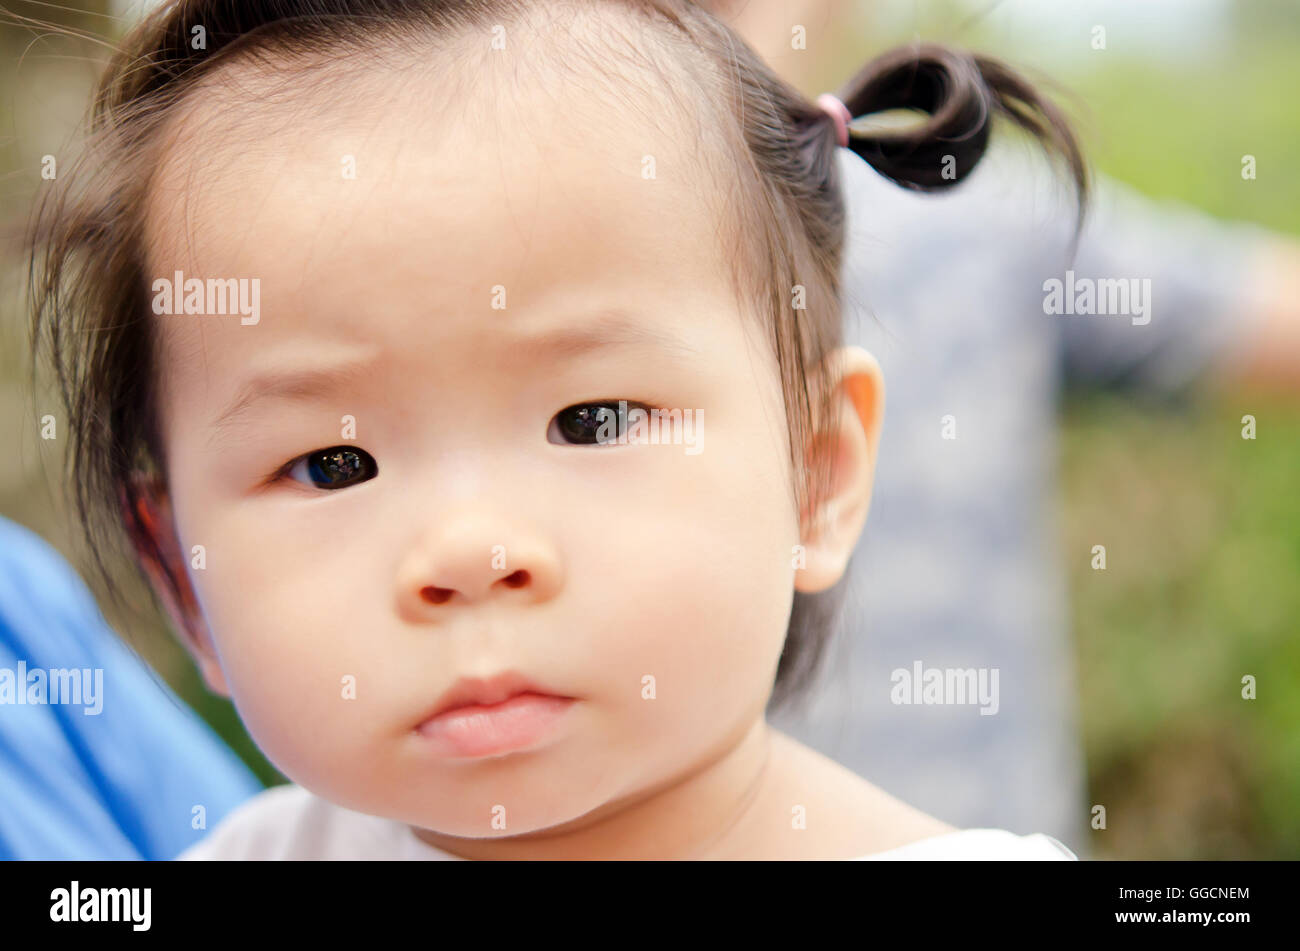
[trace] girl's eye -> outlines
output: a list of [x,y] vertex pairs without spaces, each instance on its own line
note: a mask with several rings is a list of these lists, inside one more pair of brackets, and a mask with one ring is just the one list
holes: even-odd
[[296,460],[286,474],[300,483],[307,480],[317,488],[332,490],[342,488],[368,480],[377,474],[377,464],[369,454],[358,448],[339,446],[309,453]]
[[[620,433],[629,423],[619,418],[619,401],[599,401],[571,406],[561,411],[552,418],[548,430],[548,441],[559,444],[582,445],[615,444]],[[635,408],[650,412],[645,404],[623,401],[628,411]]]

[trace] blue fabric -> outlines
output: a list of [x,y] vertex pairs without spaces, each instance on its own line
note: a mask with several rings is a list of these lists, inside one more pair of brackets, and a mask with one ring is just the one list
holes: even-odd
[[[0,517],[0,859],[171,859],[204,836],[226,813],[263,788],[246,766],[109,628],[85,584],[57,552],[31,531]],[[27,669],[101,669],[103,685],[98,697],[80,696],[81,703],[17,703],[19,664]],[[194,806],[204,807],[207,828],[191,828]],[[53,676],[47,690],[26,697],[53,699]]]

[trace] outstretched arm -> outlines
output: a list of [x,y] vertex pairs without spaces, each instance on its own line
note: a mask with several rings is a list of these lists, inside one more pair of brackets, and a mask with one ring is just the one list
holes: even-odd
[[1218,380],[1227,385],[1246,383],[1300,395],[1300,241],[1287,236],[1278,236],[1275,241],[1260,249],[1245,280],[1243,306],[1258,308],[1261,319],[1255,325],[1257,329],[1240,348],[1226,355],[1213,367]]

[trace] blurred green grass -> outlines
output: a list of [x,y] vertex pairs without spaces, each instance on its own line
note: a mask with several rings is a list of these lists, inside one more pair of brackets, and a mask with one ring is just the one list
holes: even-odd
[[[1107,806],[1109,828],[1093,838],[1096,857],[1186,859],[1296,859],[1300,854],[1300,552],[1300,400],[1249,390],[1214,394],[1171,410],[1100,394],[1073,397],[1064,411],[1061,468],[1073,627],[1091,802]],[[1253,0],[1233,7],[1232,30],[1203,54],[1155,67],[1141,56],[1110,56],[1068,82],[1091,116],[1091,158],[1101,171],[1153,197],[1180,199],[1226,219],[1253,221],[1294,237],[1300,229],[1300,101],[1286,91],[1300,89],[1300,4]],[[1107,544],[1108,570],[1092,571],[1090,553],[1093,544]],[[1241,416],[1257,417],[1257,439],[1241,439]],[[1243,701],[1241,678],[1256,677],[1258,699]],[[1256,180],[1240,176],[1245,153],[1257,157]]]
[[[1108,828],[1093,839],[1098,858],[1294,859],[1300,852],[1300,642],[1295,636],[1300,607],[1300,493],[1296,493],[1297,457],[1300,453],[1300,406],[1273,396],[1234,392],[1178,410],[1154,409],[1100,394],[1075,400],[1065,410],[1062,451],[1063,550],[1069,553],[1070,607],[1081,692],[1080,703],[1092,803],[1107,806]],[[1241,438],[1243,414],[1257,419],[1257,439]],[[1242,699],[1242,677],[1256,678],[1257,700]],[[1107,568],[1093,570],[1091,550],[1106,545]]]
[[[1107,806],[1108,827],[1089,842],[1097,859],[1294,859],[1300,856],[1300,484],[1300,398],[1248,391],[1204,393],[1175,406],[1155,405],[1108,393],[1072,393],[1063,407],[1059,485],[1084,747],[1088,765],[1090,803]],[[1290,0],[1243,0],[1226,6],[1224,22],[1207,43],[1180,57],[1149,55],[1146,29],[1091,13],[1086,2],[1061,15],[1079,44],[1087,44],[1089,23],[1109,24],[1108,49],[1056,60],[1053,45],[1004,27],[1029,0],[988,3],[937,0],[904,12],[912,32],[872,30],[872,44],[878,49],[924,37],[987,51],[1055,83],[1070,95],[1059,99],[1076,118],[1094,168],[1154,198],[1180,200],[1225,219],[1254,222],[1291,237],[1300,235],[1300,82],[1300,4]],[[1260,421],[1256,440],[1242,440],[1240,416],[1250,413]],[[1091,548],[1106,544],[1108,568],[1093,571]],[[1257,678],[1258,699],[1242,700],[1241,677]],[[1242,179],[1242,157],[1256,157],[1256,179]],[[843,63],[824,72],[827,84],[846,76]]]

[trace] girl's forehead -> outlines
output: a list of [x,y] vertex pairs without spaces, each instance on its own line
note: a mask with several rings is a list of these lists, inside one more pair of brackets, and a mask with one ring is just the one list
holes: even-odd
[[723,303],[728,263],[715,210],[703,186],[697,143],[684,144],[672,135],[667,121],[629,109],[611,111],[599,95],[557,99],[541,92],[490,114],[467,110],[435,119],[420,111],[421,96],[409,95],[378,111],[357,102],[315,121],[310,111],[254,110],[205,122],[204,110],[220,110],[215,102],[193,108],[170,142],[149,199],[147,277],[259,282],[261,319],[254,327],[229,319],[162,317],[166,362],[201,359],[209,373],[232,372],[272,343],[290,340],[361,341],[397,351],[407,339],[452,339],[502,318],[498,303],[511,315],[560,318],[557,308],[587,304],[590,310],[633,304],[667,313],[692,311],[703,297]]
[[235,277],[261,272],[285,282],[329,282],[346,277],[360,261],[373,290],[409,277],[434,285],[519,282],[547,277],[576,279],[622,265],[663,270],[707,256],[721,258],[713,208],[701,199],[696,165],[673,144],[654,137],[652,127],[620,115],[599,126],[559,117],[528,134],[463,123],[436,127],[393,110],[352,127],[301,122],[290,127],[251,116],[243,127],[247,148],[229,140],[206,150],[202,131],[192,142],[170,153],[151,190],[147,221],[149,269],[163,274],[178,268]]
[[[328,80],[320,69],[277,75],[264,64],[229,64],[209,77],[172,116],[160,137],[159,160],[147,200],[145,228],[152,265],[162,266],[206,246],[214,254],[231,231],[245,233],[274,214],[277,220],[269,238],[285,241],[304,229],[317,245],[332,237],[354,245],[389,234],[400,220],[424,223],[426,242],[456,238],[450,251],[467,248],[466,220],[481,221],[508,212],[511,223],[531,234],[553,227],[571,240],[591,232],[586,227],[571,235],[575,221],[596,222],[611,215],[625,220],[620,232],[649,238],[669,223],[685,240],[695,225],[711,226],[719,213],[718,173],[723,135],[700,136],[700,118],[683,119],[680,98],[666,97],[642,76],[620,89],[583,81],[581,69],[541,83],[505,87],[508,60],[483,57],[494,69],[476,73],[472,82],[429,70],[348,70]],[[260,246],[246,239],[241,248],[254,253]]]

